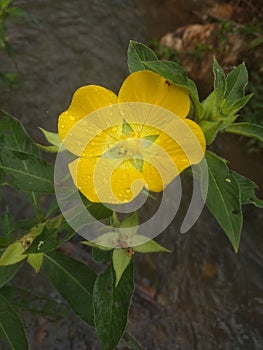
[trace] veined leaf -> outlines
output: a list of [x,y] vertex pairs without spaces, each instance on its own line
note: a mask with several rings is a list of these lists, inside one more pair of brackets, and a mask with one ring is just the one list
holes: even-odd
[[22,321],[19,316],[16,312],[12,305],[12,301],[7,299],[3,297],[0,290],[0,338],[4,339],[7,344],[11,350],[28,350],[29,346],[26,338],[24,329]]
[[236,253],[237,253],[239,244],[243,219],[241,208],[241,197],[239,185],[235,177],[230,173],[225,160],[208,151],[206,153],[206,158],[209,175],[209,183],[206,204],[208,208],[214,216],[228,237]]
[[92,293],[94,284],[96,277],[96,273],[83,263],[77,260],[63,254],[55,252],[44,254],[44,267],[47,274],[53,284],[58,291],[66,300],[76,314],[85,321],[93,326],[94,321],[94,317],[92,299]]
[[243,97],[244,97],[245,93],[245,89],[248,83],[248,74],[247,69],[244,63],[242,63],[230,71],[226,78],[226,85],[225,98],[228,100],[229,104],[233,103]]
[[254,204],[256,207],[263,208],[263,200],[262,200],[257,197],[255,192],[258,188],[258,186],[253,181],[238,173],[231,171],[232,175],[234,176],[238,183],[240,188],[241,194],[241,203],[244,204]]
[[145,70],[145,66],[142,61],[151,61],[158,60],[158,59],[154,52],[149,48],[145,45],[138,42],[134,41],[131,40],[129,44],[128,51],[128,64],[129,70],[131,73],[136,71]]
[[0,288],[4,285],[10,280],[11,280],[20,268],[21,267],[23,263],[22,262],[18,262],[18,263],[12,265],[4,266],[0,266]]
[[[29,154],[31,158],[36,159],[40,159],[40,152],[38,148],[35,144],[30,138],[25,131],[21,122],[16,119],[10,115],[4,112],[0,111],[0,145],[2,152],[0,155],[0,164],[1,162],[1,154],[5,154],[6,150],[9,153],[13,151],[16,151],[24,153]],[[34,208],[39,212],[39,204],[40,200],[38,192],[27,192],[26,195],[27,199],[31,202]],[[21,172],[29,173],[30,169],[28,167],[26,160],[18,160]],[[21,186],[28,186],[26,180]],[[40,162],[42,166],[44,163],[41,159]],[[36,166],[36,162],[34,162],[34,167]],[[19,189],[22,191],[24,189]],[[1,166],[0,169],[1,172]]]
[[102,350],[111,350],[115,349],[123,335],[126,327],[131,298],[134,290],[133,264],[130,263],[123,274],[118,286],[114,288],[115,283],[114,278],[114,272],[111,265],[98,277],[95,283],[93,294],[95,318],[95,328],[100,341]]
[[11,151],[7,149],[4,149],[1,154],[0,163],[0,167],[7,175],[11,176],[10,184],[17,189],[22,191],[31,192],[47,192],[49,193],[54,191],[53,184],[53,168],[47,163],[31,154],[23,152],[17,151]]
[[17,287],[13,285],[7,285],[2,288],[0,293],[4,298],[8,300],[12,300],[12,306],[16,309],[21,309],[31,313],[35,315],[35,314],[47,317],[50,320],[55,320],[59,317],[67,316],[68,313],[65,307],[58,300],[58,302],[51,297],[47,297],[43,295],[39,295],[35,294],[30,290],[25,289]]
[[46,226],[41,233],[35,238],[30,246],[25,253],[32,254],[45,253],[56,249],[62,244],[70,239],[75,233],[73,229],[63,220],[62,220],[61,224],[57,227],[50,226],[48,221]]
[[242,122],[238,123],[235,123],[227,127],[224,131],[231,133],[237,134],[248,137],[254,138],[262,142],[263,142],[263,126],[247,122]]

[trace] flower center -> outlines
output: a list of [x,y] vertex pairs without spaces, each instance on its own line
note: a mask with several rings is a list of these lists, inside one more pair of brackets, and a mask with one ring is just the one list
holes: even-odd
[[125,156],[129,158],[133,158],[132,157],[141,153],[143,147],[142,146],[142,140],[138,138],[129,138],[125,140],[124,140],[119,143],[119,155],[121,156]]

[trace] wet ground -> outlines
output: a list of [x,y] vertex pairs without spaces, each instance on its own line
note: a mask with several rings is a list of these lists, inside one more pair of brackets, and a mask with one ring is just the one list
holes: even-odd
[[[261,350],[263,342],[260,326],[262,321],[263,285],[262,263],[263,247],[261,238],[262,226],[262,214],[251,206],[244,211],[245,221],[239,253],[235,254],[225,236],[209,213],[205,210],[192,230],[185,235],[178,234],[183,212],[179,213],[161,238],[162,243],[173,250],[174,254],[163,254],[136,256],[136,275],[137,287],[131,313],[129,328],[148,350],[221,350]],[[201,8],[197,1],[117,0],[59,0],[55,2],[48,0],[20,0],[15,3],[29,12],[35,20],[24,26],[11,28],[10,35],[17,50],[16,59],[22,86],[18,91],[6,92],[0,97],[1,105],[10,113],[21,120],[31,136],[38,141],[43,141],[38,126],[56,132],[57,115],[66,108],[75,89],[83,84],[100,84],[116,91],[127,74],[126,51],[130,39],[146,42],[180,26],[197,21],[196,10]],[[32,350],[95,350],[99,348],[94,332],[73,315],[56,322],[47,322],[41,318],[26,317]],[[240,167],[257,180],[261,171],[256,162],[251,162],[250,156],[243,153],[241,163],[233,145],[227,152],[224,143],[230,144],[226,139],[217,147],[223,156],[231,155],[236,171]],[[49,285],[44,276],[38,275],[29,270],[24,285],[41,292]],[[23,217],[27,209],[22,202],[17,214]],[[52,297],[59,298],[52,288],[46,288]],[[189,196],[186,192],[183,202],[185,207]]]

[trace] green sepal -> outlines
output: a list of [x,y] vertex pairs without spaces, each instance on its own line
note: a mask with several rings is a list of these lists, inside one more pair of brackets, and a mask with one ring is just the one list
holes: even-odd
[[59,133],[50,132],[42,128],[39,128],[42,132],[44,135],[46,139],[52,146],[46,146],[39,144],[37,144],[37,146],[46,151],[54,153],[61,151],[64,151],[65,149],[63,145],[63,143],[58,134]]
[[[133,242],[134,246],[132,246],[132,250],[135,252],[141,253],[145,253],[164,252],[171,253],[172,251],[164,247],[155,241],[153,240],[149,240],[149,237],[141,235],[137,235],[133,237]],[[142,244],[140,245],[139,243],[141,242],[146,242]]]
[[39,272],[43,262],[43,253],[39,253],[37,254],[29,254],[27,258],[27,261],[35,271],[35,272]]
[[124,119],[123,118],[122,129],[122,133],[127,136],[128,136],[132,133],[134,132],[134,131],[128,122]]
[[130,262],[131,258],[132,257],[127,254],[127,249],[124,249],[118,248],[113,250],[112,259],[113,266],[115,273],[115,286],[116,288],[123,274]]

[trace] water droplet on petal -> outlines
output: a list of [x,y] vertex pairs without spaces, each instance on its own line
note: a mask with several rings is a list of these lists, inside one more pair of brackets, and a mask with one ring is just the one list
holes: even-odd
[[65,127],[62,123],[60,126],[63,130]]
[[71,121],[75,121],[77,119],[73,116],[69,116],[69,118]]

